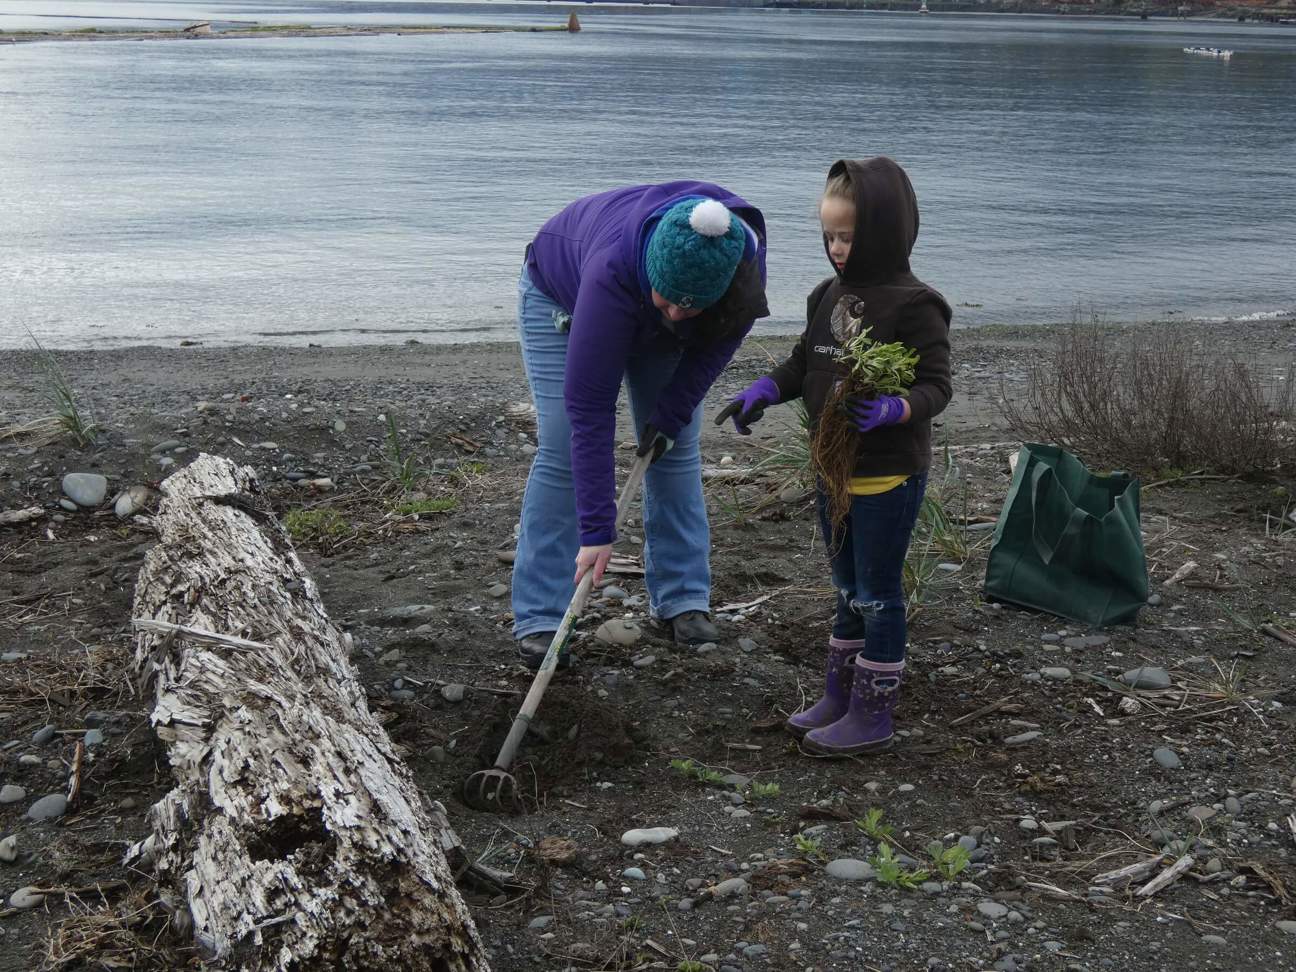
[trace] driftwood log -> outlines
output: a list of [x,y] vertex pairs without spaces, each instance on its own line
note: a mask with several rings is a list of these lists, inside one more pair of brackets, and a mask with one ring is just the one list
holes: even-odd
[[249,972],[326,969],[359,972],[490,972],[485,951],[442,851],[458,847],[439,805],[428,805],[370,708],[348,658],[347,640],[327,618],[316,587],[262,498],[253,471],[219,457],[204,455],[166,481],[156,523],[160,541],[146,556],[135,594],[136,666],[156,695],[150,720],[167,747],[176,787],[149,811],[151,834],[127,854],[139,866],[152,866],[164,900],[175,902],[179,927],[190,926],[208,967]]

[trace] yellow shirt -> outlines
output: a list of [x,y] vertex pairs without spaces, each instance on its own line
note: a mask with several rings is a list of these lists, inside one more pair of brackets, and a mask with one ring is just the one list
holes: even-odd
[[851,479],[849,491],[851,495],[862,496],[882,494],[899,486],[910,477],[906,475],[863,477],[855,477]]

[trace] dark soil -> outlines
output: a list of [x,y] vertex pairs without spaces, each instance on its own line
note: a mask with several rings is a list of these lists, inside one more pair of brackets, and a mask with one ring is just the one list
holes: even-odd
[[[39,522],[0,529],[0,652],[26,655],[0,664],[0,783],[24,787],[25,798],[0,807],[0,838],[16,834],[18,860],[0,865],[0,971],[39,968],[52,952],[73,968],[180,968],[194,959],[169,945],[147,876],[121,869],[122,850],[146,832],[145,810],[171,786],[164,748],[148,727],[149,696],[130,675],[133,579],[153,538],[147,519],[57,509],[65,471],[102,471],[116,490],[166,475],[153,448],[167,440],[176,466],[207,450],[253,465],[282,517],[299,509],[335,510],[345,521],[335,534],[298,542],[333,619],[355,639],[354,661],[377,711],[429,796],[444,803],[462,840],[494,867],[516,872],[510,894],[464,888],[497,970],[687,968],[686,960],[739,969],[1296,969],[1296,940],[1277,924],[1296,919],[1296,648],[1260,628],[1296,629],[1296,524],[1283,523],[1285,479],[1180,479],[1144,489],[1144,533],[1156,600],[1134,624],[1092,633],[1055,618],[988,604],[979,596],[990,530],[1007,490],[1012,443],[994,406],[1002,384],[1010,395],[1049,332],[1022,329],[958,333],[955,401],[936,434],[944,449],[932,477],[972,548],[966,559],[933,546],[931,578],[916,606],[897,746],[883,755],[838,762],[810,758],[778,727],[818,686],[833,601],[807,493],[775,475],[709,479],[716,609],[769,598],[747,609],[716,610],[723,638],[708,652],[671,644],[643,614],[638,576],[611,578],[632,603],[605,594],[592,604],[574,646],[580,664],[554,680],[517,770],[532,813],[507,817],[473,812],[460,800],[463,780],[491,761],[531,677],[515,660],[504,584],[532,433],[517,350],[508,346],[329,349],[143,349],[58,356],[104,430],[98,445],[0,443],[0,511],[40,505]],[[831,877],[827,861],[872,858],[878,846],[853,822],[880,807],[898,845],[924,862],[928,842],[975,838],[974,862],[952,882],[911,890]],[[716,471],[746,470],[797,435],[788,409],[775,408],[750,439],[708,426],[704,458]],[[1153,896],[1091,892],[1095,877],[1160,851],[1195,857],[1189,874]],[[9,354],[0,377],[0,421],[32,420],[45,412],[35,360]],[[57,821],[36,824],[23,815],[39,796],[66,791],[76,743],[92,727],[107,737],[87,750],[77,805]],[[1286,357],[1296,354],[1296,322],[1274,322],[1211,338]],[[752,342],[711,393],[714,408],[767,366],[763,350]],[[1141,664],[1166,668],[1174,687],[1126,697],[1110,679]],[[384,461],[388,411],[419,471],[405,491]],[[602,620],[625,616],[643,626],[642,641],[622,649],[592,638]],[[677,827],[677,841],[633,850],[620,844],[627,829]],[[6,909],[8,895],[24,885],[52,889],[40,908]],[[412,493],[453,506],[445,512],[389,516]],[[720,899],[706,889],[740,876],[746,892]],[[1182,768],[1161,770],[1151,755],[1160,746],[1178,753]],[[1165,581],[1189,559],[1199,568],[1175,586]],[[672,759],[729,779],[707,783]],[[45,746],[31,740],[47,723],[59,731]],[[1041,668],[1065,666],[1069,680],[1040,677]],[[441,694],[447,684],[468,686],[461,702]],[[1018,746],[1004,740],[1031,730],[1043,735]],[[388,612],[425,604],[412,620]],[[134,921],[106,921],[138,907]],[[301,485],[326,476],[334,488]]]

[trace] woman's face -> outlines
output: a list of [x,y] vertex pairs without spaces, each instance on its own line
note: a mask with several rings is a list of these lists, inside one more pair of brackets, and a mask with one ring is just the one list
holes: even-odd
[[692,308],[686,309],[670,302],[654,289],[652,293],[652,301],[654,305],[666,319],[672,322],[679,322],[693,318],[702,313],[702,309]]

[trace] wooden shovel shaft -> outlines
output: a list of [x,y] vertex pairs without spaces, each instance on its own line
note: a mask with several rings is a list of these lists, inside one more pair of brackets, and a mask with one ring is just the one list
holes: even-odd
[[[559,654],[569,637],[575,622],[582,614],[593,583],[593,568],[583,576],[552,640],[538,671],[495,761],[495,768],[507,771],[512,764],[517,751],[557,666]],[[650,454],[638,458],[632,467],[618,499],[615,526],[616,531],[619,535],[631,505],[639,489],[651,460]]]

